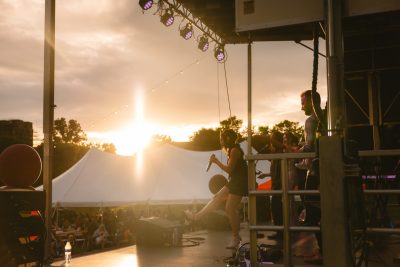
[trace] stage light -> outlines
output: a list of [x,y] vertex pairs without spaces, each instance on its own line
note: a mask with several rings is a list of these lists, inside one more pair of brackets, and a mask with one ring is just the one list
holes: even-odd
[[174,15],[172,10],[171,9],[167,9],[169,10],[166,10],[164,14],[161,16],[160,20],[166,27],[167,25],[167,27],[172,25],[174,21]]
[[186,26],[181,29],[180,30],[180,35],[186,40],[190,39],[193,35],[193,30],[192,25],[191,23],[187,23]]
[[153,0],[139,0],[139,4],[143,10],[147,10],[151,8],[153,4]]
[[219,61],[224,61],[226,58],[226,54],[224,50],[224,46],[220,45],[216,47],[214,51],[214,55],[218,62]]
[[204,52],[209,48],[209,44],[208,39],[205,35],[202,35],[198,40],[198,48]]

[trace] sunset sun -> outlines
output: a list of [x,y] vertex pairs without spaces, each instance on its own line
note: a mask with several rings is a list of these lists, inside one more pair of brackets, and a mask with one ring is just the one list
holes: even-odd
[[131,126],[118,131],[113,134],[112,141],[116,148],[118,154],[123,155],[132,155],[144,149],[150,142],[152,137],[155,133],[150,125],[143,123],[135,123]]
[[132,155],[143,150],[151,141],[153,135],[155,135],[157,130],[155,126],[145,120],[144,115],[144,100],[143,96],[140,92],[136,92],[135,99],[135,116],[134,120],[125,127],[114,132],[112,137],[112,141],[116,148],[118,154],[123,155]]

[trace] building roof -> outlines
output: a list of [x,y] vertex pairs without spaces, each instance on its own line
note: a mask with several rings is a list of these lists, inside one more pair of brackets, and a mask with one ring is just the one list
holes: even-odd
[[[185,8],[214,32],[227,44],[248,43],[249,38],[253,41],[295,41],[308,40],[312,39],[313,23],[303,23],[292,25],[242,32],[238,33],[236,30],[235,14],[236,14],[235,0],[175,0]],[[365,15],[361,15],[347,16],[343,23],[343,28],[345,36],[381,32],[381,33],[390,32],[390,34],[400,34],[400,4],[396,11],[382,12],[374,13],[370,10],[359,12],[360,13],[370,13]],[[391,7],[385,9],[396,9],[388,0],[381,3],[387,2]],[[383,6],[377,6],[376,10],[381,11],[386,8]]]

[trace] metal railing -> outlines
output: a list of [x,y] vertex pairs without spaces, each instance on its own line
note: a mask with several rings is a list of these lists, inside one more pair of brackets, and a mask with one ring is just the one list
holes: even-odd
[[[400,154],[400,149],[394,149],[390,150],[377,150],[359,151],[359,156],[362,157],[374,157],[395,156],[399,156]],[[399,195],[400,193],[400,189],[366,189],[362,191],[366,195]],[[377,228],[371,227],[367,227],[366,230],[367,233],[371,233],[400,234],[400,229],[388,228],[383,227]]]
[[[250,244],[251,266],[260,266],[257,261],[257,231],[283,231],[283,265],[267,265],[270,266],[284,266],[288,267],[292,266],[291,257],[290,232],[316,232],[321,231],[320,226],[289,226],[289,195],[319,195],[319,190],[289,190],[288,185],[288,159],[314,158],[317,153],[277,153],[275,154],[268,154],[246,155],[246,159],[249,164],[249,170],[255,170],[255,161],[264,160],[281,160],[281,180],[282,190],[256,190],[249,186],[249,216]],[[256,196],[270,196],[272,195],[282,195],[282,205],[283,225],[257,225],[256,220]],[[396,156],[400,155],[400,150],[373,150],[371,151],[359,151],[359,157],[365,157]],[[386,228],[369,228],[365,229],[367,233],[400,234],[400,229]],[[366,194],[400,194],[400,189],[370,189],[362,191]],[[249,184],[255,184],[256,180],[256,175],[254,171],[249,171]]]

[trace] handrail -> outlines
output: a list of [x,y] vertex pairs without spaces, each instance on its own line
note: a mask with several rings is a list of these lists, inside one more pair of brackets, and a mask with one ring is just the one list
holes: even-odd
[[[288,237],[286,232],[292,232],[296,231],[305,232],[318,232],[322,230],[317,226],[288,226],[286,221],[284,225],[249,225],[249,231],[283,231],[285,236]],[[281,153],[267,154],[245,155],[245,159],[248,161],[269,160],[282,160],[287,164],[287,159],[314,158],[317,154],[314,152],[307,152],[305,153]],[[320,190],[289,190],[284,187],[282,182],[282,190],[249,190],[249,196],[286,195],[318,195]],[[400,149],[394,149],[392,150],[369,150],[359,151],[358,155],[361,157],[396,156],[400,155]],[[368,195],[375,194],[399,194],[400,190],[392,189],[380,189],[372,190],[368,189],[363,191],[363,193]],[[388,233],[400,233],[400,229],[384,228],[366,228],[366,233],[379,233],[383,234]],[[290,264],[290,250],[286,244],[290,241],[284,238],[284,258],[285,266]],[[256,240],[250,240],[252,249],[256,247]],[[287,179],[287,170],[282,171],[282,178]],[[288,216],[288,210],[284,210],[284,216]],[[282,203],[284,207],[286,203]]]
[[358,153],[360,157],[366,157],[383,156],[399,156],[400,154],[400,149],[386,149],[384,150],[363,150]]
[[[289,231],[294,232],[318,232],[320,231],[320,227],[318,226],[290,226],[288,229]],[[269,225],[251,225],[253,226],[249,226],[250,231],[251,230],[266,231],[274,231],[283,230],[284,228],[283,226]]]
[[400,189],[369,189],[365,189],[367,190],[363,190],[363,193],[368,195],[375,194],[383,194],[387,195],[394,194],[400,194]]
[[[263,154],[245,155],[245,159],[248,160],[263,160],[284,159],[292,159],[307,158],[311,158],[316,157],[316,153],[314,152],[306,152],[302,153],[279,153]],[[360,157],[364,157],[387,156],[400,156],[400,149],[386,149],[382,150],[360,150],[358,153]]]
[[[279,195],[283,194],[283,190],[251,190],[250,192],[249,190],[249,195],[265,196],[272,195]],[[290,190],[286,192],[289,195],[317,195],[320,193],[319,190]]]
[[285,159],[293,159],[308,158],[312,158],[316,157],[316,153],[314,152],[306,152],[302,153],[277,153],[263,154],[245,155],[245,159],[248,160],[272,160],[276,159],[280,160]]

